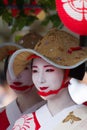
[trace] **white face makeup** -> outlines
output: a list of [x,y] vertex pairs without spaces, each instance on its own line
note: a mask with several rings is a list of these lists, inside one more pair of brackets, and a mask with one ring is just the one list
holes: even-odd
[[[54,92],[59,89],[61,86],[63,79],[64,75],[64,71],[61,69],[59,69],[53,66],[42,59],[40,58],[36,58],[33,60],[32,69],[32,78],[33,82],[39,92],[40,91],[41,93],[45,93],[46,94],[47,92],[47,97],[49,97],[49,95],[53,95],[57,94]],[[50,94],[48,93],[51,92]]]
[[20,90],[21,91],[25,90],[24,91],[28,89],[30,85],[30,87],[33,85],[31,73],[31,68],[29,64],[15,79],[12,79],[10,75],[8,69],[7,72],[7,81],[11,88],[15,90],[19,90],[18,91]]

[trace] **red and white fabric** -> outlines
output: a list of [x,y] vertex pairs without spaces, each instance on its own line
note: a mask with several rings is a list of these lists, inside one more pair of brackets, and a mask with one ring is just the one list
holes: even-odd
[[24,114],[30,113],[33,112],[43,105],[45,102],[43,101],[36,104],[32,107],[28,109],[26,109],[28,110],[23,113],[20,111],[20,109],[17,104],[16,100],[13,101],[13,102],[6,106],[7,107],[3,109],[0,113],[0,124],[3,124],[0,126],[0,130],[11,130],[13,128],[15,121],[19,118]]
[[[28,114],[25,115],[18,119],[15,124],[12,130],[23,130],[21,129],[26,130],[58,130],[54,128],[58,127],[57,126],[58,124],[60,129],[61,128],[62,122],[67,115],[71,112],[74,111],[72,112],[76,111],[76,115],[82,119],[84,119],[80,121],[74,122],[76,123],[72,125],[69,121],[68,123],[70,123],[70,126],[77,127],[79,125],[81,125],[79,124],[84,122],[82,121],[86,119],[87,119],[87,117],[85,117],[85,115],[87,111],[86,106],[82,105],[75,105],[64,109],[54,116],[52,116],[47,107],[47,105],[45,105],[43,106],[34,113]],[[66,128],[68,127],[66,122],[65,124],[64,124]],[[79,110],[83,112],[79,113]],[[66,130],[65,128],[64,130]],[[85,128],[84,130],[86,130]]]

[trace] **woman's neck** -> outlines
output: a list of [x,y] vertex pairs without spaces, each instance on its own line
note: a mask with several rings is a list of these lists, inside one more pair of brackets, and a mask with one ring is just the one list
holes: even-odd
[[19,95],[18,95],[17,99],[17,103],[21,112],[23,113],[24,112],[30,108],[34,106],[34,105],[42,100],[38,95],[36,92],[35,87],[34,89],[34,86],[32,90],[28,92],[28,91]]
[[57,114],[59,112],[65,108],[69,107],[70,106],[75,105],[75,104],[70,97],[68,92],[68,88],[65,88],[63,89],[54,97],[47,101],[47,105],[49,110],[52,115],[53,116]]

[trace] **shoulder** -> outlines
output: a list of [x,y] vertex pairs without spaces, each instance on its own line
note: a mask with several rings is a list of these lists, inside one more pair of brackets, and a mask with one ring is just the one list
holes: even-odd
[[14,126],[13,129],[14,130],[16,130],[20,128],[20,129],[25,128],[23,129],[35,130],[35,119],[34,121],[35,116],[34,118],[35,113],[29,113],[31,114],[26,114],[22,116],[20,117],[22,118],[20,118],[16,121]]

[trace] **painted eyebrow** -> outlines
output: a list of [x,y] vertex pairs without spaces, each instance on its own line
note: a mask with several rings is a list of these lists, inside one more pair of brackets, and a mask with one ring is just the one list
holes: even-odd
[[32,68],[39,68],[36,66],[32,66]]
[[[45,65],[44,68],[49,67],[54,67],[51,65]],[[38,66],[32,66],[32,68],[38,68]]]
[[43,67],[54,67],[51,65],[46,65]]

